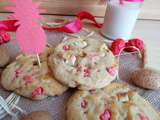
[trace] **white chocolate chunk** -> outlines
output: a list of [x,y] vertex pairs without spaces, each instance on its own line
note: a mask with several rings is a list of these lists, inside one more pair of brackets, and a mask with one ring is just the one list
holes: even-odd
[[78,47],[83,48],[87,46],[87,43],[86,42],[82,40],[83,41],[78,41],[74,42],[74,45]]

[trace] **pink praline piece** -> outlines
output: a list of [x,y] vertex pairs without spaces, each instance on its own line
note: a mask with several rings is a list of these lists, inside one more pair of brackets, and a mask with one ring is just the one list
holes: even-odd
[[32,93],[33,98],[34,97],[42,95],[44,93],[44,89],[41,87],[37,87]]
[[115,76],[117,72],[117,70],[113,67],[109,67],[111,68],[106,68],[107,72],[112,76]]
[[111,116],[109,111],[107,110],[105,110],[100,116],[100,120],[110,120]]
[[81,107],[85,109],[88,105],[88,102],[85,100],[84,99],[81,103]]

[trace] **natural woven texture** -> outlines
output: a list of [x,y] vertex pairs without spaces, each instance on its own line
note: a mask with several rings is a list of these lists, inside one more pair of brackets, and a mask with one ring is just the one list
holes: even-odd
[[[23,109],[28,112],[40,110],[45,110],[51,112],[54,117],[54,120],[65,120],[65,107],[66,103],[71,95],[73,94],[75,90],[70,90],[61,96],[52,98],[48,98],[42,101],[33,101],[23,98],[21,98],[19,103],[18,106],[19,106]],[[131,89],[132,88],[139,92],[140,94],[141,95],[151,103],[159,110],[160,110],[160,91],[152,91],[141,89],[140,89],[136,87],[130,83],[130,76],[132,72],[136,69],[141,66],[141,64],[140,60],[136,54],[131,54],[133,55],[126,55],[121,57],[120,62],[120,77],[122,81],[117,80],[113,82],[127,82],[131,85]],[[52,33],[47,32],[48,38],[50,44],[55,45],[59,43],[63,38],[66,35],[61,33],[56,32],[52,32]],[[18,51],[18,49],[16,45],[14,40],[11,41],[11,42],[6,45],[5,45],[1,47],[6,47],[9,49],[10,55],[11,53],[13,60],[16,55],[17,55]],[[1,87],[0,89],[0,95],[2,95],[5,99],[9,94],[9,92],[4,91]],[[103,38],[98,35],[94,35],[96,36],[92,36],[98,40]],[[12,119],[8,116],[9,117],[4,118],[4,120],[10,120]],[[82,36],[87,33],[80,33]]]

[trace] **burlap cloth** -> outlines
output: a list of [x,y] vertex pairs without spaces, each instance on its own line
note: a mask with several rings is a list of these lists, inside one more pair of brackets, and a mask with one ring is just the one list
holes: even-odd
[[[57,97],[51,97],[41,101],[32,101],[22,97],[19,102],[18,105],[19,106],[23,109],[28,112],[40,110],[43,110],[48,111],[52,113],[54,117],[54,120],[65,120],[65,107],[68,100],[75,90],[71,89],[69,90],[61,96]],[[120,79],[122,80],[116,80],[113,82],[127,82],[130,84],[131,88],[139,92],[140,96],[141,95],[152,104],[158,110],[160,110],[160,91],[153,91],[141,89],[135,86],[129,81],[131,73],[136,69],[141,66],[141,62],[137,55],[135,54],[128,54],[130,55],[125,55],[121,56],[120,63],[120,71],[119,69]],[[55,32],[49,33],[51,32],[47,32],[48,40],[49,43],[54,46],[60,42],[66,34]],[[2,47],[7,47],[7,48],[9,52],[12,56],[12,58],[13,60],[18,53],[18,48],[16,44],[15,43],[15,38],[13,35],[11,42],[5,45],[1,46]],[[1,87],[0,89],[0,95],[5,98],[11,93],[4,91]],[[95,34],[97,35],[91,36],[98,40],[101,39],[103,40],[105,38],[102,38],[99,34]],[[81,31],[83,32],[79,33],[82,36],[86,36],[84,35],[88,33]],[[8,115],[7,117],[2,120],[11,120],[11,119]]]

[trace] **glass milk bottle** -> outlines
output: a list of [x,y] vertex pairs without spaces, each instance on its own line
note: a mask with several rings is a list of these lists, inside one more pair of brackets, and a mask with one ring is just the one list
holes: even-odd
[[135,25],[137,19],[141,9],[141,6],[143,2],[143,0],[108,0],[107,5],[106,13],[105,15],[103,27],[102,26],[101,32],[103,35],[109,39],[114,40],[118,38],[122,38],[126,40],[128,40],[131,36],[131,34]]

